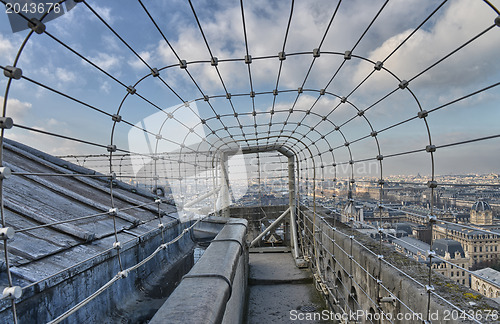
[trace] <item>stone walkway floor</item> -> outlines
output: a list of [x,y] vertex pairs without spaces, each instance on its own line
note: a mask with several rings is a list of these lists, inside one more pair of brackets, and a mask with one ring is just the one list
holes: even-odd
[[[301,269],[297,268],[291,253],[274,253],[250,253],[249,260],[249,293],[247,319],[247,324],[280,323],[328,323],[328,321],[321,321],[321,313],[326,307],[320,294],[314,286],[311,272],[307,269]],[[313,318],[315,314],[319,320],[306,320]]]

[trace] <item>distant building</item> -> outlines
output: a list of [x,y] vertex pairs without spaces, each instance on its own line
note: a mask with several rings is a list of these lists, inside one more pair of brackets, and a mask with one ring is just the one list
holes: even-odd
[[[456,267],[459,266],[465,269],[469,269],[469,259],[465,253],[460,243],[453,240],[445,239],[433,241],[433,249],[440,258],[432,258],[432,269],[455,281],[460,284],[469,286],[469,276],[466,271]],[[392,244],[397,251],[419,262],[428,264],[430,260],[427,252],[430,250],[430,245],[426,243],[411,237],[404,237],[392,241]],[[440,259],[448,261],[448,263]]]
[[431,230],[429,226],[415,224],[412,229],[412,236],[420,240],[429,244],[431,241]]
[[384,223],[396,223],[405,222],[406,220],[405,214],[399,210],[398,211],[399,206],[397,204],[396,206],[388,204],[385,204],[385,206],[390,208],[380,208],[375,204],[370,203],[366,203],[362,206],[357,206],[354,212],[358,213],[356,217],[360,218],[360,213],[362,213],[362,217],[364,221],[372,223],[376,222],[380,222],[380,219]]
[[493,225],[493,213],[490,205],[486,201],[480,200],[473,204],[470,214],[470,223],[477,225]]
[[396,250],[401,253],[420,262],[424,263],[428,263],[428,258],[427,253],[430,249],[429,244],[410,237],[403,237],[397,240],[393,240],[392,245],[394,245]]
[[[489,298],[500,298],[500,272],[496,270],[489,268],[484,268],[484,269],[473,271],[471,275],[471,288],[476,291]],[[495,283],[495,285],[489,282]],[[487,279],[488,281],[484,280]]]
[[458,283],[469,286],[469,274],[464,269],[470,269],[469,268],[469,259],[460,243],[451,239],[438,239],[433,242],[433,251],[443,259],[460,267],[463,269],[457,268],[457,267],[446,262],[437,262],[432,265],[433,269],[449,278],[454,280]]
[[361,206],[356,206],[351,202],[350,202],[345,206],[344,211],[344,213],[342,213],[341,220],[342,222],[347,223],[351,221],[355,221],[363,223],[364,222],[363,207]]
[[[468,228],[458,225],[437,223],[433,229],[433,239],[444,239],[448,238],[460,242],[471,261],[471,265],[481,262],[494,260],[500,257],[500,251],[498,247],[500,242],[500,227],[493,225],[494,216],[490,206],[486,201],[480,200],[472,205],[470,213],[470,222],[469,227],[473,227],[478,229]],[[491,234],[484,231],[485,230],[492,232]]]
[[413,234],[413,230],[412,225],[414,224],[406,223],[394,223],[390,226],[392,226],[392,228],[396,229],[397,232],[400,232],[404,234],[401,236],[410,236]]
[[[424,216],[430,214],[430,209],[421,207],[413,206],[406,206],[401,209],[405,213],[406,219],[409,222],[425,225],[428,223],[427,218]],[[449,222],[456,223],[467,223],[469,220],[469,215],[449,210],[442,210],[436,209],[432,212],[438,219]]]

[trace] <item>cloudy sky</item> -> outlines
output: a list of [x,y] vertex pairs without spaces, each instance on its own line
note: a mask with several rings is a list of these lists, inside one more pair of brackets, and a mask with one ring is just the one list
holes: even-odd
[[[293,13],[285,47],[287,58],[283,63],[278,86],[279,93],[274,104],[273,129],[278,134],[282,127],[279,123],[288,120],[284,130],[307,133],[313,125],[316,129],[308,135],[309,145],[319,152],[343,145],[346,139],[351,142],[370,134],[372,128],[378,131],[415,116],[420,109],[430,110],[500,81],[500,27],[492,27],[497,14],[481,0],[422,1],[418,0],[394,0],[387,2],[358,0],[341,2],[330,26],[338,2],[326,1],[294,1]],[[119,111],[123,119],[138,125],[161,108],[176,111],[183,102],[202,98],[201,92],[211,97],[210,106],[202,100],[196,101],[195,109],[211,129],[229,128],[236,137],[242,134],[238,127],[242,123],[248,136],[266,136],[280,64],[276,56],[283,48],[292,1],[243,1],[248,52],[255,60],[250,64],[253,90],[259,95],[251,100],[248,67],[242,60],[246,54],[240,1],[192,1],[212,54],[220,60],[235,59],[239,61],[219,62],[219,73],[210,63],[210,54],[188,1],[142,1],[180,59],[188,61],[188,70],[196,85],[185,71],[177,66],[178,60],[137,0],[87,0],[88,4],[118,33],[147,64],[143,62],[83,4],[47,24],[49,34],[32,35],[18,63],[26,76],[110,114],[116,114],[127,92],[121,84],[96,69],[55,40],[62,42],[126,85],[131,85],[152,72],[148,67],[165,68],[160,75],[163,81],[149,76],[135,88],[148,102],[136,95],[127,97]],[[111,142],[113,121],[106,115],[25,80],[13,81],[6,112],[18,124],[105,145]],[[427,119],[432,141],[436,146],[500,134],[500,87],[496,87],[431,113]],[[436,154],[436,174],[500,172],[500,138],[439,149]],[[424,120],[416,119],[380,133],[378,137],[381,154],[388,155],[424,148],[430,141]],[[106,153],[104,149],[15,128],[7,132],[8,137],[54,154]],[[424,152],[384,159],[384,174],[430,174],[430,155]],[[28,31],[12,33],[7,16],[0,15],[0,66],[11,65]],[[335,161],[340,162],[372,158],[378,155],[377,142],[370,136],[347,147],[335,149]],[[128,149],[131,126],[122,122],[116,125],[112,141],[121,148]],[[379,103],[374,104],[398,87],[398,79],[410,80],[409,89],[396,91]],[[428,68],[482,32],[481,36],[432,68]],[[384,61],[384,70],[374,72],[373,64],[365,60]],[[3,103],[7,78],[0,80],[0,99]],[[166,124],[161,131],[163,139],[175,130]],[[382,6],[382,11],[366,34],[357,42]],[[321,56],[314,61],[311,52],[321,44]],[[353,59],[344,62],[343,52],[353,49]],[[416,33],[412,32],[438,7],[437,11]],[[212,108],[219,114],[232,114],[216,120]],[[339,104],[342,96],[348,96],[349,103]],[[334,132],[333,127],[345,123],[340,132]],[[234,97],[228,101],[224,86]],[[363,117],[351,118],[368,108]],[[288,117],[288,110],[294,105],[295,113]],[[320,97],[319,90],[325,88],[328,94]],[[304,83],[304,92],[298,95],[297,90]],[[234,119],[232,107],[241,115]],[[500,9],[500,0],[490,1]],[[333,162],[330,154],[323,162]],[[328,115],[328,122],[321,121],[323,115]],[[316,114],[305,115],[309,109]],[[410,35],[409,40],[397,48]],[[329,82],[338,69],[338,74]],[[369,75],[368,79],[357,87]]]

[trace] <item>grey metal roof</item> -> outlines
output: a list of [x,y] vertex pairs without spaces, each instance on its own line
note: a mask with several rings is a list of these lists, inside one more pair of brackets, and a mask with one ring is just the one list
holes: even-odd
[[[16,233],[13,239],[9,240],[9,259],[12,273],[16,282],[21,285],[42,279],[82,260],[112,248],[114,240],[113,219],[107,213],[110,208],[110,179],[103,175],[99,177],[47,176],[49,174],[67,175],[72,174],[96,175],[94,171],[83,168],[13,141],[5,139],[4,150],[4,165],[12,169],[13,175],[4,181],[3,194],[7,226],[13,227]],[[125,242],[157,228],[159,223],[157,205],[153,194],[117,181],[113,188],[114,203],[118,210],[116,222],[119,239]],[[163,222],[177,222],[175,206],[162,202],[160,205]],[[97,214],[101,215],[84,219],[34,229],[30,228]],[[0,257],[0,269],[5,270],[5,261],[3,253]],[[6,278],[0,277],[0,286],[6,285]]]
[[406,236],[396,240],[396,238],[393,242],[393,244],[401,247],[415,256],[418,256],[418,261],[424,262],[426,261],[423,257],[425,254],[430,248],[429,244],[428,244],[417,239],[410,237]]
[[393,223],[395,224],[391,225],[399,231],[403,231],[409,234],[413,233],[412,232],[412,228],[410,224],[408,223]]
[[[430,246],[426,243],[417,239],[410,237],[405,236],[396,241],[399,244],[411,251],[416,251],[414,252],[420,251],[420,252],[429,250]],[[417,247],[418,249],[414,248]]]
[[464,227],[463,225],[457,224],[450,224],[448,223],[444,224],[438,223],[434,225],[440,227],[445,228],[450,231],[461,232],[462,232],[467,235],[471,235],[475,236],[482,235],[500,235],[500,228],[496,227],[488,226],[481,226],[481,228],[483,228],[488,231],[495,234],[489,234],[487,233],[483,230],[477,229],[473,229],[469,227]]
[[460,253],[461,258],[465,257],[465,253],[461,244],[458,242],[454,240],[450,239],[438,239],[433,242],[433,250],[437,252],[437,254],[441,256],[445,256],[446,251],[447,252],[449,253],[451,258],[455,258],[455,256],[456,252]]
[[472,271],[473,274],[478,275],[483,278],[485,278],[491,281],[500,283],[500,272],[491,268],[487,267],[489,268],[479,269],[481,270]]

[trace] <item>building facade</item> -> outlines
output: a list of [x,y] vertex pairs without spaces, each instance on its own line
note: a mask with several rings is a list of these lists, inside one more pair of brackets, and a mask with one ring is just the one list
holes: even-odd
[[452,239],[461,243],[465,251],[471,259],[471,265],[486,261],[492,261],[500,258],[500,250],[498,246],[500,242],[500,227],[496,224],[491,207],[486,201],[481,200],[473,204],[470,213],[470,223],[466,225],[470,228],[452,224],[445,224],[439,223],[434,226],[433,235],[433,239]]
[[440,260],[432,264],[432,268],[436,271],[455,281],[460,284],[468,286],[469,284],[469,273],[463,269],[469,269],[469,259],[460,243],[454,240],[448,239],[441,239],[433,241],[433,249],[439,257],[447,261],[445,262]]
[[489,298],[500,298],[500,272],[490,268],[484,268],[484,269],[473,271],[471,275],[471,288],[476,291]]

